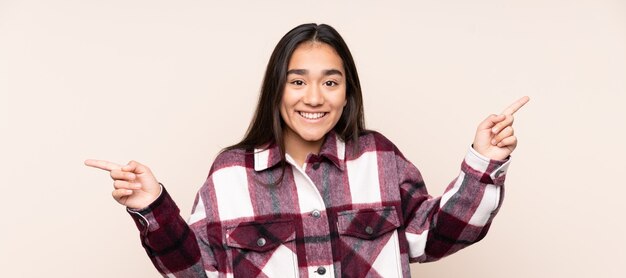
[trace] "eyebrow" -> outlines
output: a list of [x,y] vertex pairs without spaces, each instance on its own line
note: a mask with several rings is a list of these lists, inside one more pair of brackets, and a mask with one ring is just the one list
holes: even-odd
[[[323,70],[322,73],[325,76],[334,75],[338,75],[343,76],[343,74],[340,70],[334,69],[326,69],[328,70]],[[290,69],[292,70],[288,70],[287,75],[293,74],[302,75],[306,75],[310,72],[308,70],[304,69]]]

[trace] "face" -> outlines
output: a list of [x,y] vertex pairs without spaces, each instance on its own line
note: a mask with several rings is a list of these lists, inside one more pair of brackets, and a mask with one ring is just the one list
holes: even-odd
[[324,137],[336,124],[340,118],[344,107],[347,103],[346,96],[346,90],[345,73],[342,60],[331,46],[317,42],[307,42],[297,47],[289,62],[287,80],[280,107],[281,116],[285,124],[285,143],[316,143],[321,146]]

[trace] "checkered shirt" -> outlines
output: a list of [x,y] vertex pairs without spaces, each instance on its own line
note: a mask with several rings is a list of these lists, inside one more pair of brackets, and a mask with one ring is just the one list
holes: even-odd
[[410,277],[409,263],[435,261],[483,239],[502,202],[504,180],[509,161],[489,160],[470,148],[462,163],[459,176],[451,182],[442,197],[430,197],[420,173],[387,138],[374,131],[360,136],[357,148],[353,141],[343,142],[335,133],[329,132],[318,155],[310,154],[301,168],[290,156],[286,157],[288,164],[281,183],[270,185],[282,175],[281,158],[277,145],[252,151],[230,150],[218,155],[204,184],[198,192],[190,218],[186,222],[181,218],[178,208],[164,188],[156,201],[143,210],[128,210],[139,229],[142,244],[153,263],[164,277]]

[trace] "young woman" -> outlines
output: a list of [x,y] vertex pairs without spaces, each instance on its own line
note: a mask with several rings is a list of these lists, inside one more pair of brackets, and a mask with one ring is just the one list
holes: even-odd
[[170,277],[410,277],[409,263],[434,261],[483,239],[501,203],[508,158],[517,145],[512,126],[514,113],[528,101],[527,97],[520,99],[499,115],[491,115],[479,125],[473,143],[461,165],[461,172],[441,197],[433,198],[428,194],[420,173],[384,135],[365,129],[361,89],[355,64],[348,48],[339,34],[329,25],[304,24],[288,32],[276,46],[268,64],[256,112],[244,139],[218,155],[203,186],[199,190],[190,219],[186,223],[180,216],[177,206],[147,166],[134,161],[124,165],[98,160],[86,160],[86,165],[109,171],[114,183],[113,198],[126,207],[139,229],[143,246],[159,272]]

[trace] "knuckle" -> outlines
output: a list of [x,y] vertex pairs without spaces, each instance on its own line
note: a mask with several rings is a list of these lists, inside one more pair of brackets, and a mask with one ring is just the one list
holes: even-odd
[[512,121],[512,117],[509,115],[505,115],[505,117],[502,123],[507,125],[511,125],[510,124]]
[[126,182],[122,180],[116,180],[114,184],[114,187],[117,189],[122,189],[127,187],[127,182]]
[[143,171],[146,172],[151,173],[151,172],[150,168],[144,165],[141,166]]

